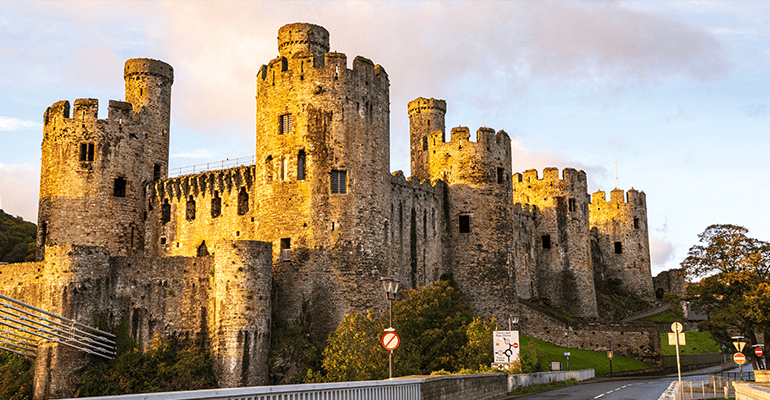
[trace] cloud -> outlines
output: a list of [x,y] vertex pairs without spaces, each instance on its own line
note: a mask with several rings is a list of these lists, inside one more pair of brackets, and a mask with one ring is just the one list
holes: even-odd
[[216,154],[209,149],[201,148],[198,149],[191,150],[184,152],[172,154],[171,153],[170,158],[179,158],[200,159],[212,159]]
[[22,216],[24,220],[31,221],[36,223],[37,219],[38,198],[40,171],[40,166],[27,164],[17,165],[11,165],[0,163],[0,206],[7,214]]
[[675,247],[665,236],[650,235],[649,239],[650,241],[650,259],[652,268],[664,268],[668,262],[674,259]]
[[533,150],[524,146],[520,138],[512,138],[511,142],[512,150],[512,168],[514,172],[522,172],[528,169],[537,169],[541,177],[543,169],[547,167],[558,167],[560,171],[567,167],[585,171],[587,175],[589,191],[593,191],[600,186],[598,182],[604,181],[608,174],[607,169],[601,166],[588,164],[583,162],[569,159],[563,154],[554,151],[548,147],[544,147],[543,150]]
[[0,131],[20,131],[36,129],[42,129],[42,124],[38,122],[32,121],[26,121],[10,117],[0,116]]

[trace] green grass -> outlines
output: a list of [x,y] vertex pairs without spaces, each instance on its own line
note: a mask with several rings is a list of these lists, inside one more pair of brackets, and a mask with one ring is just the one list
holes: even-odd
[[665,323],[682,322],[682,318],[670,310],[663,313],[655,315],[642,319],[644,321],[649,321],[659,323]]
[[[524,349],[530,342],[534,341],[537,345],[539,349],[547,354],[546,361],[561,361],[566,369],[566,359],[563,354],[567,351],[571,352],[570,361],[570,370],[591,369],[595,370],[596,375],[609,374],[610,370],[609,362],[606,352],[600,351],[594,351],[561,347],[536,339],[531,338],[521,335],[521,345]],[[654,368],[640,361],[618,355],[615,355],[612,361],[613,368],[613,372],[632,371]]]
[[[690,332],[685,332],[685,337],[686,345],[680,345],[680,354],[720,353],[720,345],[714,340],[709,332],[702,332],[692,331]],[[668,344],[668,333],[660,333],[661,355],[675,355],[676,353],[675,346]]]

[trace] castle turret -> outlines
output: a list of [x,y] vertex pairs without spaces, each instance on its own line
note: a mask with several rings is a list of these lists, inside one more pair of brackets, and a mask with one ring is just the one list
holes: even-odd
[[564,169],[562,179],[557,168],[544,168],[542,180],[536,170],[528,170],[523,173],[516,173],[513,177],[513,195],[515,203],[536,206],[539,211],[536,215],[535,230],[536,261],[537,265],[536,290],[530,290],[549,301],[553,305],[575,316],[582,317],[597,317],[598,313],[592,270],[590,247],[587,183],[585,172],[568,168]]
[[[439,137],[442,144],[445,140],[444,136],[445,124],[446,103],[444,100],[432,99],[427,99],[420,97],[408,103],[408,110],[410,122],[410,135],[411,169],[412,177],[420,180],[429,179],[430,175],[428,169],[430,159],[433,154],[436,157],[442,157],[442,154],[436,154],[434,148],[433,153],[429,150],[429,141],[433,141],[434,147]],[[436,135],[430,134],[436,131]],[[437,131],[441,132],[440,136]]]
[[628,291],[639,296],[651,298],[654,294],[651,272],[650,255],[645,193],[632,189],[627,192],[627,199],[623,190],[617,189],[612,190],[608,202],[603,191],[596,191],[589,206],[590,216],[590,226],[595,237],[594,271],[599,280],[619,279]]
[[170,110],[170,86],[173,79],[171,67],[160,61],[137,59],[126,62],[126,102],[110,101],[107,120],[97,119],[99,103],[94,99],[76,99],[70,118],[70,102],[61,101],[48,108],[44,116],[44,136],[42,146],[41,178],[38,226],[38,260],[43,258],[46,244],[63,243],[94,246],[107,246],[112,256],[133,254],[143,249],[144,214],[146,207],[144,200],[144,184],[165,174],[168,161],[168,117]]
[[[382,67],[363,57],[355,57],[349,70],[345,54],[329,53],[328,32],[320,26],[309,24],[292,24],[280,28],[278,42],[280,55],[268,64],[262,66],[257,76],[257,115],[255,209],[255,239],[273,242],[276,287],[279,293],[291,292],[293,299],[306,299],[313,303],[323,292],[338,292],[344,301],[317,300],[328,304],[323,314],[330,315],[329,326],[336,324],[348,309],[370,309],[378,299],[379,272],[382,268],[384,231],[389,190],[389,79]],[[283,304],[280,310],[290,320],[300,312],[300,300]],[[344,277],[356,283],[348,286],[336,280]],[[363,277],[352,271],[371,271]],[[332,263],[326,257],[341,257]],[[327,271],[334,264],[336,272]]]

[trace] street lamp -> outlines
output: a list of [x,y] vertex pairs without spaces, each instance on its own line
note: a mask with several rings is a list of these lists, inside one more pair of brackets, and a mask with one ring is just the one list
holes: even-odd
[[[565,341],[565,347],[568,347],[568,336],[572,329],[571,327],[565,327],[564,331]],[[569,371],[569,362],[570,352],[565,352],[564,354],[566,358],[567,361],[566,366],[566,370]]]
[[514,314],[509,316],[509,331],[513,331],[511,324],[512,323],[515,328],[515,330],[519,331],[519,327],[520,315],[518,314]]
[[612,360],[613,356],[612,351],[612,335],[607,333],[606,337],[608,340],[608,354],[610,369],[611,378],[614,377],[613,374]]
[[[396,298],[396,296],[400,282],[399,280],[392,278],[380,278],[384,289],[386,293],[386,297],[389,302],[390,310],[390,319],[389,328],[385,331],[394,331],[393,324],[393,302]],[[392,349],[389,356],[389,378],[393,380],[394,370],[394,354]]]

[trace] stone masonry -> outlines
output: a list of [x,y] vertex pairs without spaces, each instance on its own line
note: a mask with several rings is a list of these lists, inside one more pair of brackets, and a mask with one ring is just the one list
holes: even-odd
[[[608,203],[599,191],[590,202],[583,170],[546,168],[541,179],[535,170],[513,173],[509,134],[482,126],[474,135],[464,126],[445,131],[444,118],[447,108],[445,100],[418,98],[408,104],[412,177],[390,172],[390,113],[389,78],[383,67],[359,55],[349,62],[346,54],[329,52],[329,32],[319,25],[300,23],[282,26],[278,33],[278,56],[259,69],[256,79],[256,164],[167,179],[172,66],[153,59],[131,59],[125,64],[125,102],[109,101],[108,119],[97,119],[97,100],[58,101],[44,113],[37,262],[0,266],[0,292],[90,325],[99,320],[113,326],[127,321],[131,337],[144,347],[157,335],[197,338],[211,346],[217,378],[224,387],[267,384],[270,331],[291,323],[306,309],[325,334],[333,330],[347,312],[386,308],[379,277],[399,278],[404,288],[416,288],[451,273],[478,315],[504,320],[520,310],[518,299],[542,298],[574,317],[598,317],[594,280],[616,278],[641,296],[653,295],[644,193],[631,189],[625,202],[622,191],[614,190]],[[35,398],[69,396],[67,378],[85,359],[52,343],[39,346],[35,386]]]

